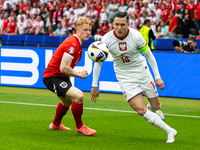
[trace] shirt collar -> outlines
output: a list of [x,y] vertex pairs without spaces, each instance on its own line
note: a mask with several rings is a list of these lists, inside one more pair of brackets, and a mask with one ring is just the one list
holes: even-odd
[[81,46],[82,44],[82,43],[78,36],[75,34],[73,35],[76,36],[78,39],[80,43]]

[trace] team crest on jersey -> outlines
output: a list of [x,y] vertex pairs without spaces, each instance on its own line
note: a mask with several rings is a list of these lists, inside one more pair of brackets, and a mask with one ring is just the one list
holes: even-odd
[[122,42],[124,43],[119,43],[119,47],[120,51],[126,51],[127,50],[127,46],[126,42]]
[[63,88],[65,88],[69,85],[65,82],[63,82],[59,85]]
[[75,50],[74,47],[70,47],[69,49],[69,53],[72,54],[73,54]]

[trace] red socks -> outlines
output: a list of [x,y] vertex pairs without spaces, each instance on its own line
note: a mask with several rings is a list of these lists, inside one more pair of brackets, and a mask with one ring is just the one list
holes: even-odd
[[61,124],[61,121],[63,117],[67,112],[69,108],[70,107],[67,107],[63,106],[61,102],[57,105],[56,113],[55,117],[53,121],[53,124],[57,126]]
[[76,124],[76,126],[78,129],[82,127],[83,124],[82,121],[81,117],[83,113],[83,103],[81,104],[77,103],[73,101],[72,105],[71,106],[71,110],[75,120]]

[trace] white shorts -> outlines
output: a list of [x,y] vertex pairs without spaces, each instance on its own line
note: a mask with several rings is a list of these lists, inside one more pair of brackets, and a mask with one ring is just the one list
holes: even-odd
[[140,93],[142,93],[148,98],[153,98],[158,96],[158,94],[154,80],[150,72],[138,78],[134,78],[128,82],[126,81],[119,81],[120,86],[124,96],[127,101],[128,101],[133,97]]

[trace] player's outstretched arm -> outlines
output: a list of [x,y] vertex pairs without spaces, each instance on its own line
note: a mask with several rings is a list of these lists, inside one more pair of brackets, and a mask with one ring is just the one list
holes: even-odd
[[94,64],[93,73],[93,79],[92,83],[91,98],[91,102],[96,102],[96,100],[99,95],[98,85],[98,81],[101,69],[102,63],[96,63]]
[[142,51],[145,53],[143,53],[146,57],[153,71],[156,82],[156,84],[161,90],[164,89],[164,83],[160,76],[160,74],[158,68],[157,63],[154,56],[153,55],[151,51],[147,45],[144,46],[149,49],[146,51]]

